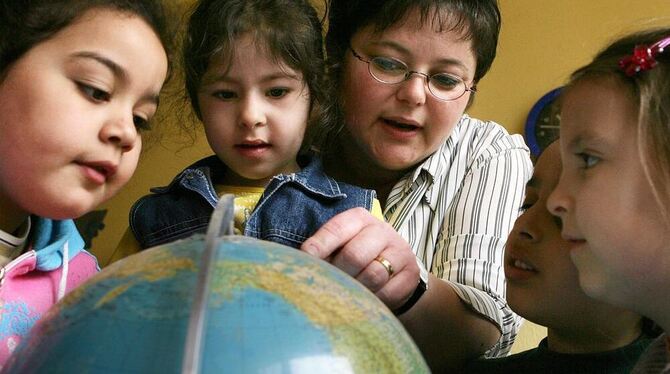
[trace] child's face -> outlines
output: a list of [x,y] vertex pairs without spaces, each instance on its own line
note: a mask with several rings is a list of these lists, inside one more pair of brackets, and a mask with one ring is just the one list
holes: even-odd
[[[430,94],[425,77],[415,74],[408,80],[397,84],[388,84],[377,81],[369,74],[369,65],[355,57],[351,51],[346,51],[341,92],[347,127],[359,158],[363,157],[377,167],[392,171],[405,170],[412,167],[437,150],[451,133],[464,112],[471,94],[467,92],[459,98],[451,101],[442,101]],[[380,33],[375,33],[372,27],[365,28],[355,33],[351,40],[351,47],[365,59],[381,56],[390,57],[405,63],[409,69],[427,74],[447,73],[460,77],[470,87],[475,74],[476,62],[471,41],[463,39],[460,33],[449,31],[437,33],[430,23],[420,26],[420,15],[415,11],[408,15],[407,20]]]
[[542,153],[536,164],[533,176],[527,185],[523,206],[524,212],[516,221],[508,239],[505,252],[505,272],[507,280],[507,300],[513,310],[525,318],[552,329],[582,333],[589,333],[593,331],[592,323],[606,319],[616,319],[621,327],[621,318],[625,318],[624,312],[588,297],[579,286],[578,272],[570,257],[569,243],[561,237],[561,221],[547,210],[547,199],[558,182],[561,171],[561,164],[559,144],[555,142]]
[[222,56],[213,57],[203,78],[203,83],[198,95],[204,127],[209,144],[220,159],[231,169],[226,178],[225,183],[231,184],[263,186],[275,174],[297,172],[296,156],[302,144],[310,109],[309,89],[303,83],[302,74],[276,62],[247,35],[236,40],[234,47],[235,52],[230,64],[226,64]]
[[579,82],[565,93],[561,114],[561,138],[560,142],[563,170],[558,186],[548,200],[548,208],[563,221],[562,237],[568,241],[571,257],[579,271],[580,284],[586,293],[595,297],[648,314],[639,309],[656,304],[660,297],[665,299],[667,291],[657,285],[670,284],[670,274],[667,270],[670,265],[669,234],[649,183],[643,172],[636,129],[638,111],[622,84],[612,79],[591,80]]
[[137,125],[154,114],[157,104],[157,96],[166,76],[167,60],[163,47],[152,29],[140,18],[123,13],[97,9],[87,12],[76,21],[47,40],[33,47],[10,68],[0,87],[0,202],[18,212],[31,213],[58,219],[77,217],[87,212],[116,193],[128,180],[135,170],[141,146]]

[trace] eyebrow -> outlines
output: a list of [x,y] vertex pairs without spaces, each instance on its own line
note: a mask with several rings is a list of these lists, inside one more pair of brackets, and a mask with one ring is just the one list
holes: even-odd
[[[80,58],[89,59],[93,60],[103,65],[109,69],[117,79],[127,82],[129,80],[127,71],[121,66],[112,60],[95,52],[87,51],[83,51],[72,54],[72,59]],[[159,105],[159,94],[155,93],[156,94],[149,94],[142,97],[142,100],[152,102],[158,107]]]
[[606,138],[600,135],[593,134],[587,130],[581,132],[571,139],[567,144],[566,148],[569,150],[579,149],[584,148],[588,145],[593,146],[603,146],[608,143]]
[[[411,51],[402,45],[393,41],[385,40],[373,42],[370,44],[375,45],[388,47],[406,55],[410,55]],[[448,58],[440,58],[437,62],[444,65],[454,65],[458,66],[467,71],[469,70],[466,65],[462,61],[458,59]]]

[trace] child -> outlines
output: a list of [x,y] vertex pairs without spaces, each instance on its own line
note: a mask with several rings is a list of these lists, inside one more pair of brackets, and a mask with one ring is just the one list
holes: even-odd
[[0,267],[0,365],[4,364],[21,339],[48,308],[99,270],[96,259],[83,248],[84,243],[72,221],[111,197],[128,181],[136,166],[141,146],[140,130],[145,129],[158,104],[158,95],[167,74],[165,18],[160,3],[148,0],[123,1],[35,0],[3,2],[0,8]]
[[507,242],[505,254],[505,271],[507,282],[507,301],[515,312],[529,320],[547,327],[548,335],[537,348],[503,358],[476,361],[465,368],[464,373],[628,373],[639,356],[655,335],[651,328],[651,323],[637,314],[590,298],[579,287],[577,271],[567,250],[569,243],[561,237],[561,222],[546,209],[547,198],[557,184],[561,170],[559,143],[554,141],[539,157],[533,176],[527,185],[522,215],[517,219]]
[[560,144],[563,172],[555,190],[548,199],[548,209],[562,220],[562,237],[569,242],[568,250],[579,274],[579,282],[586,294],[603,301],[634,310],[656,322],[666,333],[652,344],[636,366],[638,372],[668,372],[670,351],[666,335],[670,328],[670,270],[670,140],[670,27],[630,35],[615,42],[598,54],[592,62],[574,73],[562,99]]
[[[199,161],[178,174],[167,187],[158,188],[135,203],[130,212],[130,227],[141,248],[151,247],[204,231],[219,196],[227,192],[235,195],[236,214],[235,223],[236,232],[297,247],[333,214],[357,206],[372,209],[374,192],[339,183],[325,176],[318,159],[299,159],[298,154],[307,150],[311,135],[324,121],[324,104],[328,99],[323,81],[324,65],[321,24],[314,9],[307,0],[274,0],[268,1],[204,0],[199,2],[188,23],[183,54],[186,77],[186,89],[195,114],[203,122],[207,139],[215,155]],[[113,258],[136,252],[136,245],[126,234]],[[279,174],[268,186],[263,199],[251,216],[252,211],[271,178]]]

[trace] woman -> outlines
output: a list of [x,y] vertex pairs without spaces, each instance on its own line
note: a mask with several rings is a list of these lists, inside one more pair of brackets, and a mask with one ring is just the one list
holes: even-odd
[[302,249],[332,263],[356,278],[378,296],[394,312],[412,335],[434,372],[457,367],[466,360],[484,354],[491,357],[507,354],[518,328],[518,319],[504,301],[503,249],[505,240],[519,212],[525,184],[532,169],[527,149],[520,135],[510,135],[499,125],[470,118],[464,112],[472,101],[477,82],[486,74],[494,58],[500,26],[500,14],[495,0],[331,0],[327,49],[337,94],[341,128],[333,129],[323,143],[323,157],[327,172],[336,179],[376,190],[388,223],[381,222],[362,209],[354,209],[335,216],[302,245]]

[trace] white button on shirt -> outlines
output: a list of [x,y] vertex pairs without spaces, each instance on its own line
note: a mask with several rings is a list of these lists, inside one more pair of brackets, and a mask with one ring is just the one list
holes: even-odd
[[512,312],[505,300],[505,282],[503,264],[504,245],[518,215],[524,196],[525,184],[533,173],[528,149],[520,135],[509,135],[504,128],[494,122],[484,122],[464,115],[447,140],[438,150],[411,173],[407,175],[396,184],[389,195],[384,213],[385,218],[409,243],[419,261],[433,274],[449,283],[463,301],[498,325],[502,332],[500,340],[486,353],[490,358],[508,354],[522,320]]

